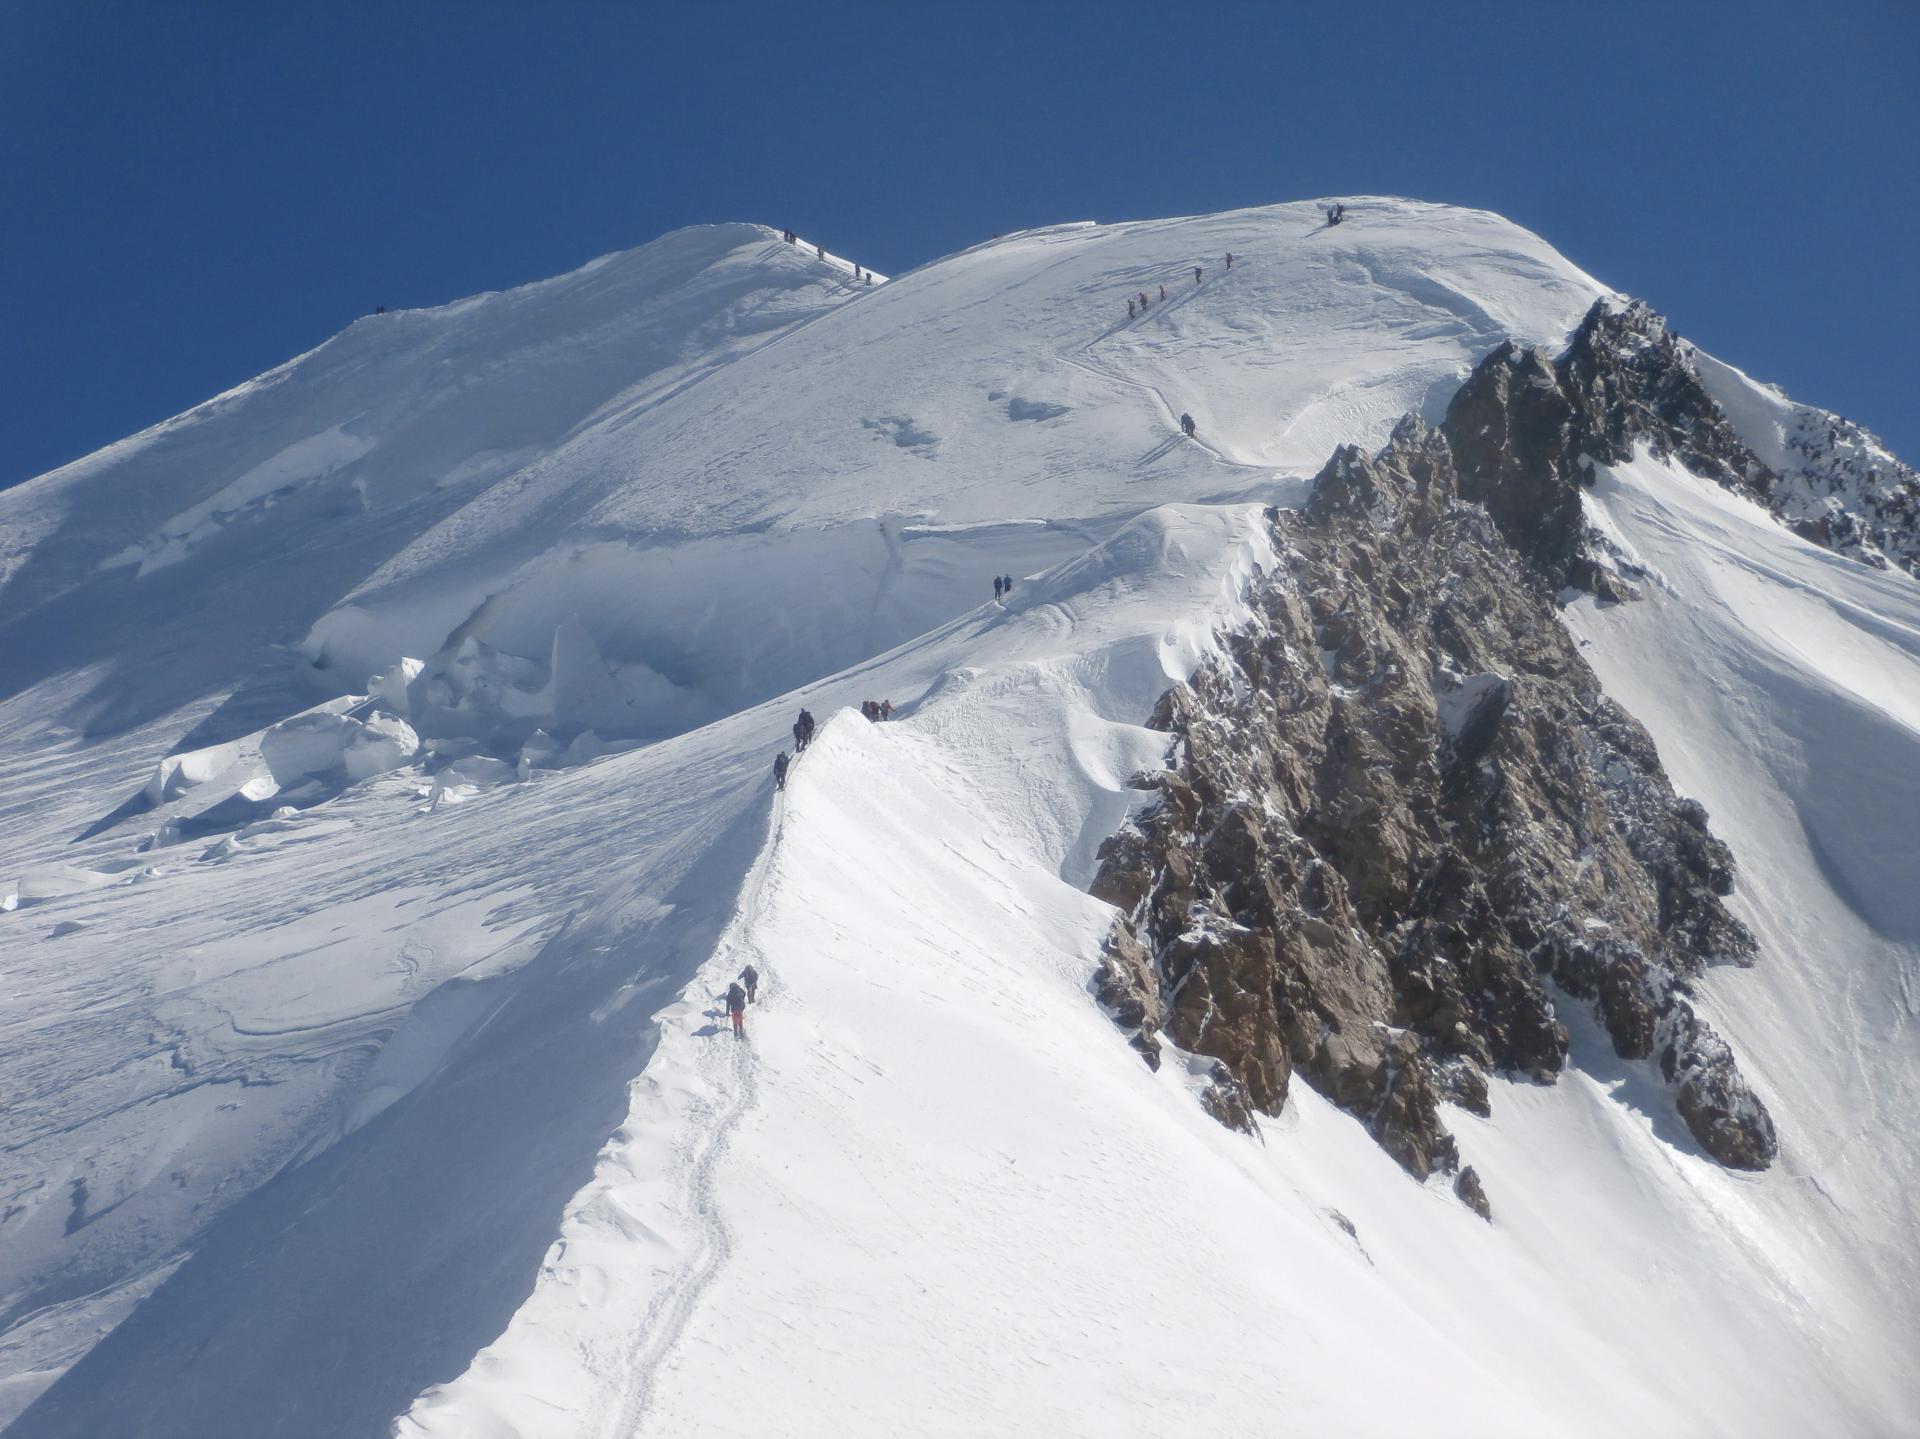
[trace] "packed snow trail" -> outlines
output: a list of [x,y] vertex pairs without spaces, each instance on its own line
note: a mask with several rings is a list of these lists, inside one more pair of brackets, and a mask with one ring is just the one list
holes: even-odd
[[[658,1370],[677,1343],[704,1290],[732,1251],[733,1241],[713,1178],[741,1118],[756,1105],[758,1082],[751,1039],[763,1010],[759,1001],[748,1006],[750,1022],[744,1038],[715,1033],[701,1055],[701,1079],[725,1101],[692,1162],[687,1165],[691,1210],[697,1216],[704,1241],[686,1270],[655,1297],[637,1331],[638,1342],[629,1361],[626,1403],[615,1428],[618,1434],[637,1434],[651,1404]],[[697,983],[726,983],[749,963],[758,970],[763,988],[775,970],[753,940],[753,924],[761,909],[768,871],[782,832],[786,790],[775,787],[767,838],[742,891],[739,908]]]

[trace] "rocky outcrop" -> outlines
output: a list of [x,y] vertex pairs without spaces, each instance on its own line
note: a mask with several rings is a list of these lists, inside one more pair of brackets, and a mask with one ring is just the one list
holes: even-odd
[[1895,565],[1920,578],[1920,473],[1893,456],[1873,434],[1850,420],[1813,407],[1793,405],[1783,428],[1783,443],[1788,462],[1768,501],[1776,513],[1806,539],[1879,568]]
[[1602,299],[1592,307],[1561,357],[1551,362],[1537,350],[1505,343],[1482,362],[1451,402],[1442,428],[1455,457],[1462,498],[1482,504],[1536,576],[1555,589],[1572,587],[1615,600],[1633,595],[1631,568],[1617,564],[1582,518],[1579,490],[1591,480],[1589,462],[1622,463],[1640,446],[1714,483],[1766,505],[1804,537],[1879,567],[1892,561],[1920,575],[1920,476],[1893,458],[1864,430],[1827,413],[1793,406],[1790,433],[1779,438],[1788,462],[1776,468],[1763,461],[1710,391],[1693,348],[1670,331],[1663,318],[1643,304]]
[[1455,1181],[1454,1192],[1463,1203],[1483,1220],[1491,1222],[1492,1216],[1490,1204],[1476,1170],[1470,1165],[1460,1171]]
[[[1218,1062],[1208,1106],[1224,1117],[1279,1112],[1295,1074],[1361,1121],[1418,1178],[1458,1165],[1444,1105],[1487,1113],[1494,1071],[1550,1082],[1566,1063],[1569,1039],[1557,1006],[1566,999],[1589,1006],[1621,1057],[1652,1061],[1674,1087],[1678,1112],[1703,1147],[1726,1165],[1764,1167],[1776,1148],[1771,1122],[1725,1047],[1688,1004],[1688,984],[1712,963],[1751,963],[1755,942],[1721,902],[1733,885],[1733,860],[1697,804],[1675,797],[1647,732],[1608,698],[1488,510],[1464,502],[1447,438],[1408,419],[1375,458],[1345,447],[1324,468],[1303,511],[1270,514],[1280,566],[1252,594],[1253,617],[1191,681],[1165,694],[1150,723],[1170,736],[1164,770],[1135,780],[1155,798],[1103,847],[1092,892],[1119,908],[1098,991],[1152,1064],[1165,1041]],[[1486,1195],[1463,1179],[1462,1198],[1479,1209]],[[1532,532],[1546,536],[1558,521],[1543,510]]]

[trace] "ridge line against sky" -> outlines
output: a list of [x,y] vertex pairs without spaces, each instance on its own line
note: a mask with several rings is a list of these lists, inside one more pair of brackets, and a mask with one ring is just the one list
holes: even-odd
[[689,11],[554,4],[206,6],[194,9],[0,0],[0,192],[16,222],[0,228],[0,487],[17,482],[155,423],[310,348],[377,305],[426,306],[547,277],[687,224],[743,220],[795,228],[884,273],[899,273],[999,232],[1052,223],[1194,214],[1331,194],[1395,194],[1493,210],[1536,232],[1600,280],[1651,302],[1690,340],[1765,381],[1866,424],[1911,462],[1920,457],[1911,347],[1920,312],[1911,236],[1920,228],[1919,130],[1920,7],[1895,0],[1667,7],[1616,0],[1582,7],[1355,5],[1329,16],[1304,7],[1225,3],[1179,17],[1147,4],[907,7],[718,4]]

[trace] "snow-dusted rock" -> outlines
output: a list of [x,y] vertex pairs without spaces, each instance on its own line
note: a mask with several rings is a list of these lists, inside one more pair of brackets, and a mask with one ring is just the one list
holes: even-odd
[[[1180,1048],[1217,1058],[1257,1110],[1278,1113],[1295,1072],[1359,1117],[1416,1178],[1456,1167],[1457,1150],[1439,1109],[1446,1099],[1485,1114],[1493,1072],[1551,1080],[1567,1065],[1569,1037],[1542,975],[1594,1006],[1619,1057],[1646,1061],[1663,1035],[1662,1069],[1697,1140],[1730,1167],[1764,1168],[1778,1150],[1772,1122],[1725,1047],[1677,992],[1714,961],[1751,962],[1755,941],[1719,901],[1732,887],[1732,858],[1697,804],[1676,798],[1646,732],[1607,700],[1528,570],[1484,512],[1462,503],[1446,439],[1409,420],[1377,457],[1345,449],[1325,466],[1305,511],[1278,517],[1275,539],[1286,565],[1255,593],[1256,619],[1217,659],[1164,697],[1153,724],[1172,733],[1158,804],[1105,845],[1093,892],[1123,907],[1100,984],[1121,1025],[1137,1029],[1163,1000],[1167,1033]],[[1158,996],[1141,993],[1141,941],[1158,967]],[[1476,1180],[1460,1197],[1484,1216],[1486,1199]],[[1230,1086],[1212,1107],[1239,1122]]]

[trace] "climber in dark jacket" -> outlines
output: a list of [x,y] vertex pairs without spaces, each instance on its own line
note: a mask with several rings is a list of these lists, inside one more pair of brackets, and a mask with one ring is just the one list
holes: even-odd
[[746,999],[749,1004],[755,1002],[759,975],[757,969],[749,963],[740,973],[739,980],[744,985]]
[[1184,433],[1189,437],[1193,437],[1196,430],[1196,425],[1190,413],[1183,412],[1179,422]]
[[786,782],[790,761],[788,754],[784,750],[776,755],[774,763],[774,777],[777,789],[784,790]]
[[726,996],[726,1004],[732,1023],[733,1031],[738,1038],[744,1035],[744,1010],[746,1002],[746,995],[739,982],[731,983]]

